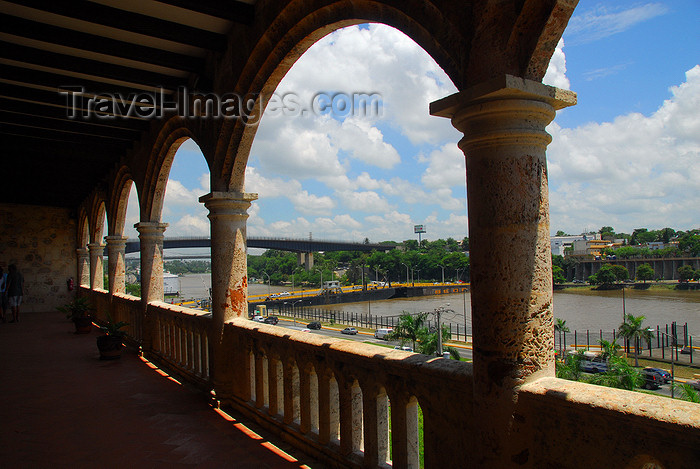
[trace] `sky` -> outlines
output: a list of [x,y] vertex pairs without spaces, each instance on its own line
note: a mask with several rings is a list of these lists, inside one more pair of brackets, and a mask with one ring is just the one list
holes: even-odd
[[[246,172],[246,192],[258,192],[259,198],[249,209],[248,236],[270,236],[380,242],[416,239],[414,225],[425,225],[424,239],[468,237],[465,160],[457,144],[462,135],[445,119],[428,115],[429,103],[458,91],[443,71],[424,50],[402,33],[385,25],[371,24],[340,29],[317,42],[293,65],[276,90],[275,99],[292,96],[304,106],[316,95],[375,93],[382,98],[375,112],[311,112],[287,116],[268,107],[257,129]],[[577,92],[578,105],[560,111],[547,129],[553,139],[547,151],[550,193],[550,223],[552,235],[559,229],[573,235],[611,225],[616,231],[630,233],[636,228],[660,229],[666,226],[682,230],[700,228],[700,4],[697,0],[606,2],[581,0],[550,63],[544,83]],[[187,141],[176,154],[166,191],[162,219],[169,224],[165,236],[208,236],[207,211],[197,198],[209,192],[209,172],[195,142]],[[136,196],[133,188],[127,212],[127,236],[137,237],[132,225],[138,221]]]

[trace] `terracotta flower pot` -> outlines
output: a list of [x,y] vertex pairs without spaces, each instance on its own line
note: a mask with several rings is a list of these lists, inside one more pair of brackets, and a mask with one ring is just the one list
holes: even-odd
[[100,360],[110,360],[119,359],[121,356],[121,351],[123,346],[122,341],[122,337],[110,335],[104,335],[97,337],[97,345],[100,352]]
[[92,327],[92,323],[91,318],[87,317],[77,318],[73,319],[75,327],[75,334],[87,334],[91,332]]

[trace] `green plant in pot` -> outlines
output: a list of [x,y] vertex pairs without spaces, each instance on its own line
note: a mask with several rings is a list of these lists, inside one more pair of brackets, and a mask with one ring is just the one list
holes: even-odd
[[90,315],[91,305],[86,297],[77,297],[72,301],[64,306],[57,307],[57,310],[65,314],[67,318],[74,322],[76,334],[86,334],[90,332],[92,328],[92,319]]
[[120,358],[123,345],[123,339],[127,332],[121,329],[129,324],[122,321],[116,322],[112,319],[111,315],[107,313],[107,323],[99,328],[106,334],[97,337],[97,344],[100,354],[100,360],[111,360]]

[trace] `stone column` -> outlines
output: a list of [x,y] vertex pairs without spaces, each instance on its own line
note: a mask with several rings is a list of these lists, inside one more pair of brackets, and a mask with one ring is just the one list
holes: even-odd
[[153,318],[149,317],[147,310],[148,303],[154,301],[162,301],[164,297],[163,274],[163,242],[164,232],[168,225],[167,223],[151,222],[141,222],[134,225],[139,233],[140,246],[141,286],[141,298],[142,312],[144,319],[143,328],[142,351],[149,353],[157,340],[157,326]]
[[100,243],[90,243],[88,245],[90,261],[90,267],[89,271],[90,281],[90,289],[104,289],[103,261],[104,245]]
[[110,293],[125,293],[125,248],[128,237],[115,235],[106,237],[108,256],[108,273],[109,289]]
[[90,275],[89,256],[89,252],[86,247],[76,249],[77,255],[78,264],[77,273],[77,277],[76,281],[78,286],[90,286]]
[[431,114],[451,118],[453,126],[465,134],[458,146],[466,155],[471,274],[472,320],[474,337],[474,412],[481,436],[478,467],[510,467],[514,462],[524,464],[528,457],[526,443],[513,434],[513,415],[518,389],[529,377],[554,376],[553,300],[546,154],[545,150],[552,138],[544,130],[555,116],[555,110],[575,104],[576,94],[512,76],[506,76],[475,86],[431,104]]
[[221,398],[221,391],[232,388],[234,377],[231,372],[231,367],[226,366],[226,351],[222,350],[224,323],[236,317],[247,317],[248,312],[247,293],[247,266],[246,233],[247,210],[253,201],[257,199],[257,194],[233,192],[213,192],[203,196],[199,200],[209,211],[211,238],[212,323],[209,337],[210,357],[210,372],[214,391]]

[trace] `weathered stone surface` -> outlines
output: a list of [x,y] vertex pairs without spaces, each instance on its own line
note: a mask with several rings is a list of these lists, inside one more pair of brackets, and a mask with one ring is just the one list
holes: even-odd
[[68,291],[67,280],[72,277],[77,283],[77,257],[75,249],[76,229],[76,221],[66,209],[10,204],[1,204],[0,209],[0,264],[6,273],[9,264],[15,263],[25,279],[24,297],[21,312],[53,311],[55,307],[69,302],[74,293]]

